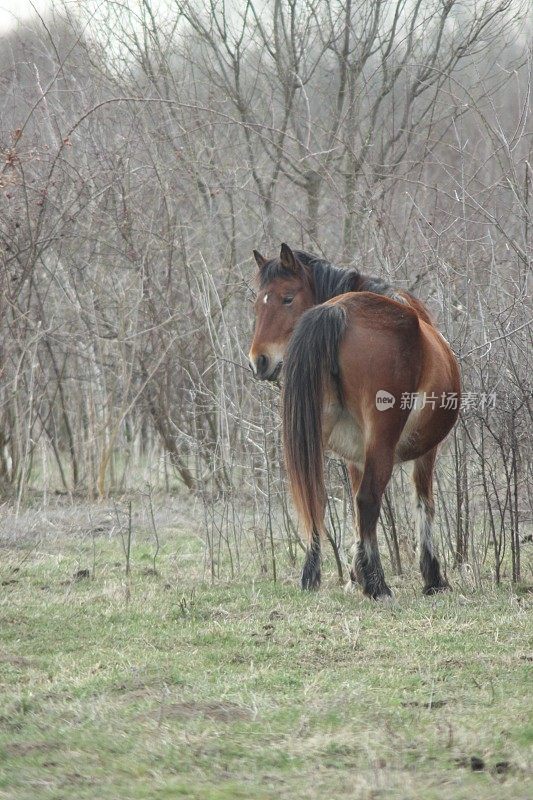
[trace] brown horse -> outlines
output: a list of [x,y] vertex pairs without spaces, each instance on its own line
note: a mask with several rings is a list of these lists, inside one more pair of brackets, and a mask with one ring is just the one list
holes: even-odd
[[404,291],[396,291],[380,280],[362,275],[356,270],[342,270],[321,259],[283,244],[279,259],[266,260],[254,250],[259,270],[259,290],[256,302],[256,327],[249,360],[256,377],[274,381],[284,365],[283,422],[286,466],[295,505],[307,539],[307,553],[302,576],[302,588],[313,589],[320,585],[320,537],[324,530],[325,491],[323,471],[323,449],[328,448],[347,461],[356,500],[359,526],[359,540],[351,574],[352,582],[359,581],[365,594],[375,599],[392,594],[385,580],[378,549],[376,530],[383,495],[395,464],[413,460],[421,570],[427,595],[449,587],[441,571],[432,537],[434,506],[432,484],[437,447],[453,427],[459,413],[460,381],[458,365],[448,344],[434,326],[423,304]]

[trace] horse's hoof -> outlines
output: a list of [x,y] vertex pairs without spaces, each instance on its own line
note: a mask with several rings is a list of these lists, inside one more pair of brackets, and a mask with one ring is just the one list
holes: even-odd
[[449,583],[443,580],[439,584],[435,585],[428,585],[423,588],[422,593],[427,596],[432,596],[447,591],[451,591],[451,587]]
[[388,594],[383,594],[378,596],[373,599],[377,602],[384,605],[392,605],[396,602],[394,594],[391,592]]
[[320,575],[312,575],[310,576],[302,576],[301,583],[301,589],[304,591],[316,591],[319,589],[321,581]]
[[392,601],[393,597],[393,594],[389,587],[385,584],[372,590],[365,590],[364,593],[370,599],[382,602]]

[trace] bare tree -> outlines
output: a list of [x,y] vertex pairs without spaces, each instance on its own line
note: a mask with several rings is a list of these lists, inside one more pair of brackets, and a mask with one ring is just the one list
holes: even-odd
[[[528,289],[532,249],[531,64],[527,47],[527,5],[520,2],[378,2],[309,0],[202,4],[180,0],[166,4],[142,0],[135,3],[84,4],[75,16],[68,4],[56,4],[50,14],[4,36],[0,53],[0,324],[2,328],[2,384],[0,390],[0,490],[22,500],[31,486],[101,496],[144,480],[195,493],[205,505],[207,562],[212,576],[219,570],[218,550],[224,549],[236,571],[241,559],[240,537],[248,536],[266,571],[276,572],[277,529],[291,560],[298,542],[287,502],[280,463],[277,393],[249,382],[244,353],[250,336],[252,284],[251,247],[273,248],[281,237],[345,263],[355,263],[425,297],[462,363],[465,392],[472,397],[440,473],[442,539],[450,562],[474,564],[477,576],[489,562],[496,580],[525,574],[519,547],[531,515],[530,415],[531,334]],[[405,476],[399,475],[383,518],[397,571],[411,558]],[[338,540],[349,522],[350,506],[340,474],[333,468],[329,517]]]

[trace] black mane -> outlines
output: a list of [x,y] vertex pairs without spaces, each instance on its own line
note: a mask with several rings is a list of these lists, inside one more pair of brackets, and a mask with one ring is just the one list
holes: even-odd
[[[395,297],[395,290],[384,281],[379,278],[364,275],[354,268],[349,269],[337,267],[326,260],[305,251],[294,250],[293,253],[300,263],[309,271],[315,295],[315,303],[320,304],[336,296],[352,291],[369,291],[375,293]],[[292,273],[281,265],[280,261],[276,258],[267,262],[261,271],[260,284],[262,288],[277,278],[281,277],[290,278]]]

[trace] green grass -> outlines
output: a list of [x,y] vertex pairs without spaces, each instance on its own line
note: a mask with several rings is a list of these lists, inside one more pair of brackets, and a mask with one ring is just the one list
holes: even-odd
[[[183,798],[190,800],[381,798],[525,798],[533,796],[529,759],[533,742],[531,594],[516,595],[509,587],[424,598],[416,575],[395,579],[396,602],[392,605],[375,604],[356,594],[346,595],[334,585],[332,569],[320,593],[304,596],[297,588],[297,576],[276,585],[253,576],[211,586],[199,577],[201,551],[198,541],[172,530],[164,538],[156,575],[150,573],[149,537],[133,541],[131,576],[126,580],[119,542],[102,536],[94,552],[91,540],[60,536],[35,546],[3,548],[0,594],[0,798],[94,798],[100,800]],[[76,581],[71,578],[79,567],[89,567],[92,578]],[[473,772],[470,758],[481,758],[484,768]]]

